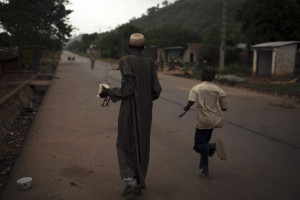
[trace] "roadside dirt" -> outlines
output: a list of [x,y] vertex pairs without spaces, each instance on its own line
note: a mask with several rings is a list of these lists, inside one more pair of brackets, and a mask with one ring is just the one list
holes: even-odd
[[[0,128],[0,192],[5,186],[7,182],[10,170],[14,164],[17,157],[22,148],[22,145],[26,138],[39,107],[41,103],[46,90],[45,88],[39,89],[34,90],[28,86],[23,93],[30,91],[33,95],[29,95],[23,94],[26,96],[23,98],[30,98],[29,105],[23,105],[18,101],[13,101],[18,104],[21,104],[13,107],[8,103],[3,104],[5,105],[0,105],[1,109],[0,117],[1,121]],[[23,83],[29,80],[33,77],[35,73],[31,71],[26,71],[22,72],[17,72],[7,73],[1,76],[0,77],[0,99],[3,98]],[[54,74],[56,68],[58,64],[58,61],[44,63],[40,68],[40,73],[47,74]],[[14,119],[12,124],[10,119],[15,117],[10,116],[11,112],[19,112],[16,114],[18,117]],[[11,110],[7,113],[6,110]],[[18,110],[15,110],[17,106]]]
[[22,147],[23,142],[24,142],[29,131],[32,123],[38,110],[38,109],[43,97],[43,93],[39,94],[35,94],[34,99],[30,103],[29,107],[22,109],[19,116],[15,121],[11,128],[10,133],[5,136],[3,141],[1,141],[0,146],[0,192],[6,184],[8,179],[9,173]]

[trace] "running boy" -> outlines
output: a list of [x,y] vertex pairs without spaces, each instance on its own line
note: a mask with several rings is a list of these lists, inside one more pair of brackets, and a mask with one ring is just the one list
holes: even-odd
[[214,68],[208,66],[204,68],[201,78],[202,82],[191,89],[189,94],[188,103],[184,109],[187,112],[193,104],[197,101],[197,120],[198,122],[196,128],[194,140],[194,145],[193,149],[197,152],[201,154],[200,165],[200,174],[204,177],[209,177],[208,162],[208,157],[213,155],[216,151],[221,160],[226,160],[226,155],[223,148],[222,141],[218,138],[215,143],[209,143],[214,128],[221,128],[223,125],[223,116],[222,111],[226,111],[228,107],[227,101],[226,94],[222,89],[213,83],[215,76],[215,72]]

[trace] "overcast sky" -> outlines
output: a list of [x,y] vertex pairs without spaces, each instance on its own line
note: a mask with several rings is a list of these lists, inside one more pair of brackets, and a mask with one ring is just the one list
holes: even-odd
[[[69,16],[71,24],[79,30],[73,31],[73,35],[77,35],[81,33],[85,33],[104,32],[115,28],[119,25],[126,23],[134,17],[139,18],[142,14],[146,14],[148,8],[155,6],[158,4],[162,7],[162,2],[166,0],[70,0],[71,5],[67,5],[67,8],[74,11]],[[168,0],[169,3],[172,3],[176,0]]]

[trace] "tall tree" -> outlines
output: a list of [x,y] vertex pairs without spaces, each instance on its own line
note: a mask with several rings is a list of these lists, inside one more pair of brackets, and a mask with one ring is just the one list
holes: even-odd
[[129,43],[129,39],[130,35],[134,33],[139,32],[139,29],[133,25],[129,23],[125,24],[124,24],[116,28],[115,31],[116,36],[119,42],[118,42],[120,49],[119,55],[123,56],[129,53],[129,49],[128,47]]
[[169,4],[170,3],[166,0],[162,2],[163,7],[164,6],[168,6]]
[[213,27],[206,32],[204,33],[202,42],[201,46],[201,50],[203,53],[203,59],[205,59],[208,63],[209,64],[215,66],[219,63],[219,54],[220,42],[220,38],[221,32],[219,27]]
[[243,4],[240,10],[238,11],[236,19],[241,23],[241,30],[247,39],[249,44],[253,44],[263,42],[275,41],[286,40],[300,40],[300,1],[298,0],[246,0]]
[[69,0],[10,0],[9,3],[0,2],[0,23],[4,30],[10,34],[15,45],[41,44],[46,45],[57,45],[57,43],[61,43],[65,42],[70,35],[72,30],[72,26],[68,24],[68,16],[72,11],[65,8],[65,4],[69,4]]
[[151,45],[164,47],[169,46],[175,46],[186,45],[186,43],[193,42],[200,42],[200,36],[196,33],[188,28],[183,27],[178,25],[162,25],[164,26],[159,26],[151,29],[145,32],[146,40],[146,44],[151,46],[153,46]]
[[11,36],[8,36],[10,35],[5,32],[1,32],[3,33],[0,33],[0,47],[8,47],[10,46]]
[[120,52],[119,42],[120,40],[117,36],[114,30],[109,32],[103,33],[101,34],[99,39],[97,43],[96,41],[97,46],[99,46],[101,51],[101,56],[107,58],[117,58],[117,60],[120,56],[119,52]]
[[157,13],[158,7],[152,7],[147,9],[147,13],[149,16],[154,14],[156,11]]

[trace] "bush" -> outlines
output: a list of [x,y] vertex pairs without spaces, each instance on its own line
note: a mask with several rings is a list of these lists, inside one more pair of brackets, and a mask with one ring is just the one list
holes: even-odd
[[222,74],[234,74],[240,76],[246,77],[251,76],[252,72],[252,68],[247,66],[244,66],[236,64],[231,64],[233,65],[225,66],[224,70]]
[[194,65],[196,66],[193,66],[193,77],[199,80],[201,79],[202,71],[202,69],[198,66]]

